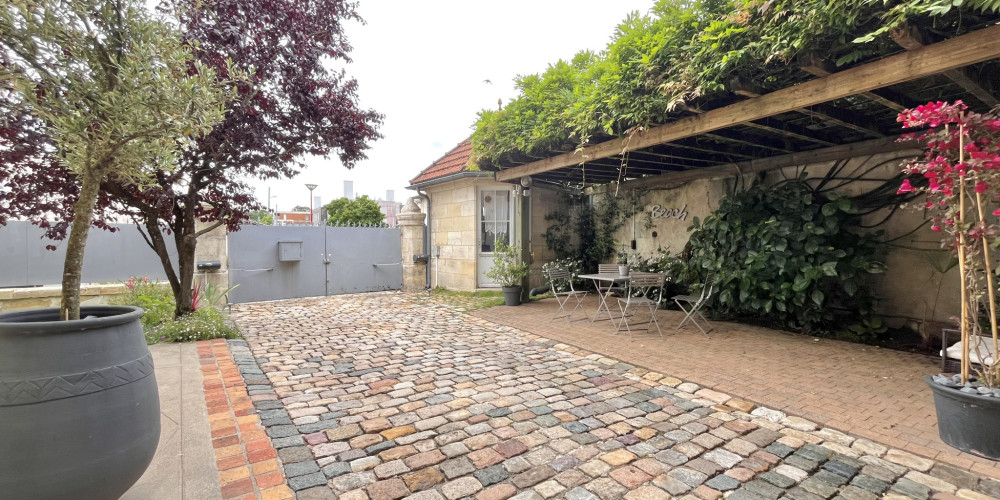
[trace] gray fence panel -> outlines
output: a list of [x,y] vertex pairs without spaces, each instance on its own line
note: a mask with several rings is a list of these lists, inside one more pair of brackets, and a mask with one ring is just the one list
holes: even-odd
[[401,246],[401,233],[399,228],[332,227],[327,229],[327,251],[330,261],[328,269],[328,295],[388,290],[397,290],[402,288]]
[[[133,224],[112,224],[120,230],[111,232],[93,228],[89,232],[83,267],[82,282],[88,283],[117,282],[127,280],[129,276],[146,276],[153,280],[167,280],[158,255],[148,246]],[[66,241],[54,241],[44,238],[44,230],[23,221],[11,221],[0,229],[0,286],[31,286],[57,284],[61,283]],[[176,266],[176,252],[171,235],[165,235],[172,263]],[[47,244],[58,247],[55,251],[46,250]]]
[[[239,303],[299,297],[324,296],[326,288],[324,266],[325,252],[325,235],[323,227],[286,226],[267,226],[245,225],[238,231],[228,235],[229,271],[229,286],[239,285],[229,295],[230,302]],[[301,261],[279,261],[279,242],[301,242]]]
[[[24,286],[29,285],[28,276],[27,255],[29,246],[27,233],[29,224],[14,221],[4,227],[0,227],[0,286]],[[44,244],[41,251],[45,251]]]

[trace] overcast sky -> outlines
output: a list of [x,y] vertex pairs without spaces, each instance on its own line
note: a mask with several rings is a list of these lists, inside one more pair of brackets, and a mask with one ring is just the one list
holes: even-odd
[[415,194],[405,188],[418,173],[471,134],[479,109],[496,107],[499,97],[506,102],[516,94],[512,80],[519,74],[539,73],[558,59],[568,59],[581,49],[602,50],[613,35],[616,26],[631,11],[647,12],[654,0],[508,0],[504,1],[446,0],[419,2],[409,0],[361,0],[359,11],[368,24],[350,23],[346,31],[354,52],[346,71],[359,81],[360,104],[385,114],[381,140],[374,141],[366,159],[347,171],[337,159],[309,158],[307,169],[295,178],[281,181],[254,181],[257,199],[264,205],[271,187],[271,207],[286,210],[309,203],[307,183],[319,184],[315,192],[326,203],[343,195],[343,180],[353,180],[355,195],[366,194],[373,198],[384,198],[386,190],[394,190],[397,202]]

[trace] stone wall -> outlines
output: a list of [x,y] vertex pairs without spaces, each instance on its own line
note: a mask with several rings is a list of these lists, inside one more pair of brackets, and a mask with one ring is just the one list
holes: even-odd
[[[228,259],[227,228],[224,224],[199,237],[195,252],[195,263],[206,261],[217,261],[221,263],[220,270],[200,271],[195,271],[195,282],[204,280],[213,285],[225,289],[229,287],[228,272]],[[198,221],[195,228],[200,231],[210,224]]]
[[459,181],[428,187],[426,191],[431,201],[430,213],[431,257],[429,264],[431,268],[431,286],[463,291],[476,290],[476,193],[477,179],[463,179]]
[[[49,286],[18,288],[8,288],[0,289],[0,313],[37,308],[48,308],[59,307],[61,303],[61,286]],[[81,305],[86,306],[108,304],[110,298],[122,294],[125,290],[124,284],[86,284],[81,286]]]
[[[879,296],[878,311],[894,326],[905,326],[931,335],[958,313],[960,304],[958,298],[960,292],[956,268],[947,268],[948,256],[941,252],[937,235],[926,228],[907,235],[923,221],[922,213],[911,210],[896,210],[890,222],[877,228],[885,231],[884,240],[898,239],[885,258],[889,271],[875,278],[876,291]],[[696,180],[676,188],[649,186],[643,212],[631,218],[615,235],[615,239],[628,243],[635,239],[637,252],[644,256],[653,256],[661,249],[677,254],[682,251],[690,236],[688,229],[695,217],[703,219],[717,208],[721,199],[736,186],[737,176],[724,178]],[[539,202],[532,204],[532,249],[535,254],[534,270],[551,257],[541,236],[552,222],[544,221],[545,215],[560,208],[557,195],[550,191],[534,188],[531,195]],[[888,179],[899,172],[902,158],[911,157],[918,152],[904,152],[861,157],[849,160],[842,174],[848,176],[865,172],[868,179]],[[811,175],[822,175],[833,166],[832,161],[769,172],[766,182],[799,175],[804,169]],[[877,181],[852,183],[840,190],[848,194],[855,194],[871,189]],[[867,223],[875,224],[889,214],[887,210],[867,216]],[[939,269],[947,269],[943,274]]]
[[416,262],[414,257],[424,253],[424,243],[425,215],[411,198],[403,207],[397,217],[400,229],[402,260],[402,291],[414,292],[424,290],[426,283],[426,275],[427,261]]

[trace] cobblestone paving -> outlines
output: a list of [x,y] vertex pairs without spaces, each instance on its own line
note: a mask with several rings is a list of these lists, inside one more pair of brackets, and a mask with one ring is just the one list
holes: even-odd
[[244,331],[253,355],[235,359],[247,381],[250,396],[281,460],[288,483],[300,499],[503,499],[636,500],[668,498],[749,499],[1000,498],[1000,482],[830,429],[766,408],[751,409],[741,400],[660,374],[643,371],[599,354],[580,357],[570,347],[454,311],[445,305],[419,304],[403,293],[381,293],[251,304],[235,307],[233,317]]

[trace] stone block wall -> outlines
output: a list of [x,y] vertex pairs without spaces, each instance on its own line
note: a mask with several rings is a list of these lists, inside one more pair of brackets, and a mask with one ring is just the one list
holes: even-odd
[[[58,307],[61,303],[61,286],[43,286],[41,287],[11,288],[0,289],[0,313],[37,308],[49,308]],[[84,284],[81,288],[81,305],[86,306],[108,304],[110,298],[122,294],[125,290],[124,284],[96,284],[88,285]]]
[[[221,261],[221,269],[212,271],[195,271],[195,282],[204,280],[213,285],[224,289],[229,287],[228,272],[228,261],[227,230],[224,224],[199,237],[195,252],[195,262],[206,261]],[[199,221],[196,226],[197,231],[209,225]]]
[[472,178],[430,187],[425,191],[431,199],[430,218],[431,250],[431,286],[463,291],[475,290],[477,285],[476,278],[476,209],[477,201],[476,197],[477,179]]

